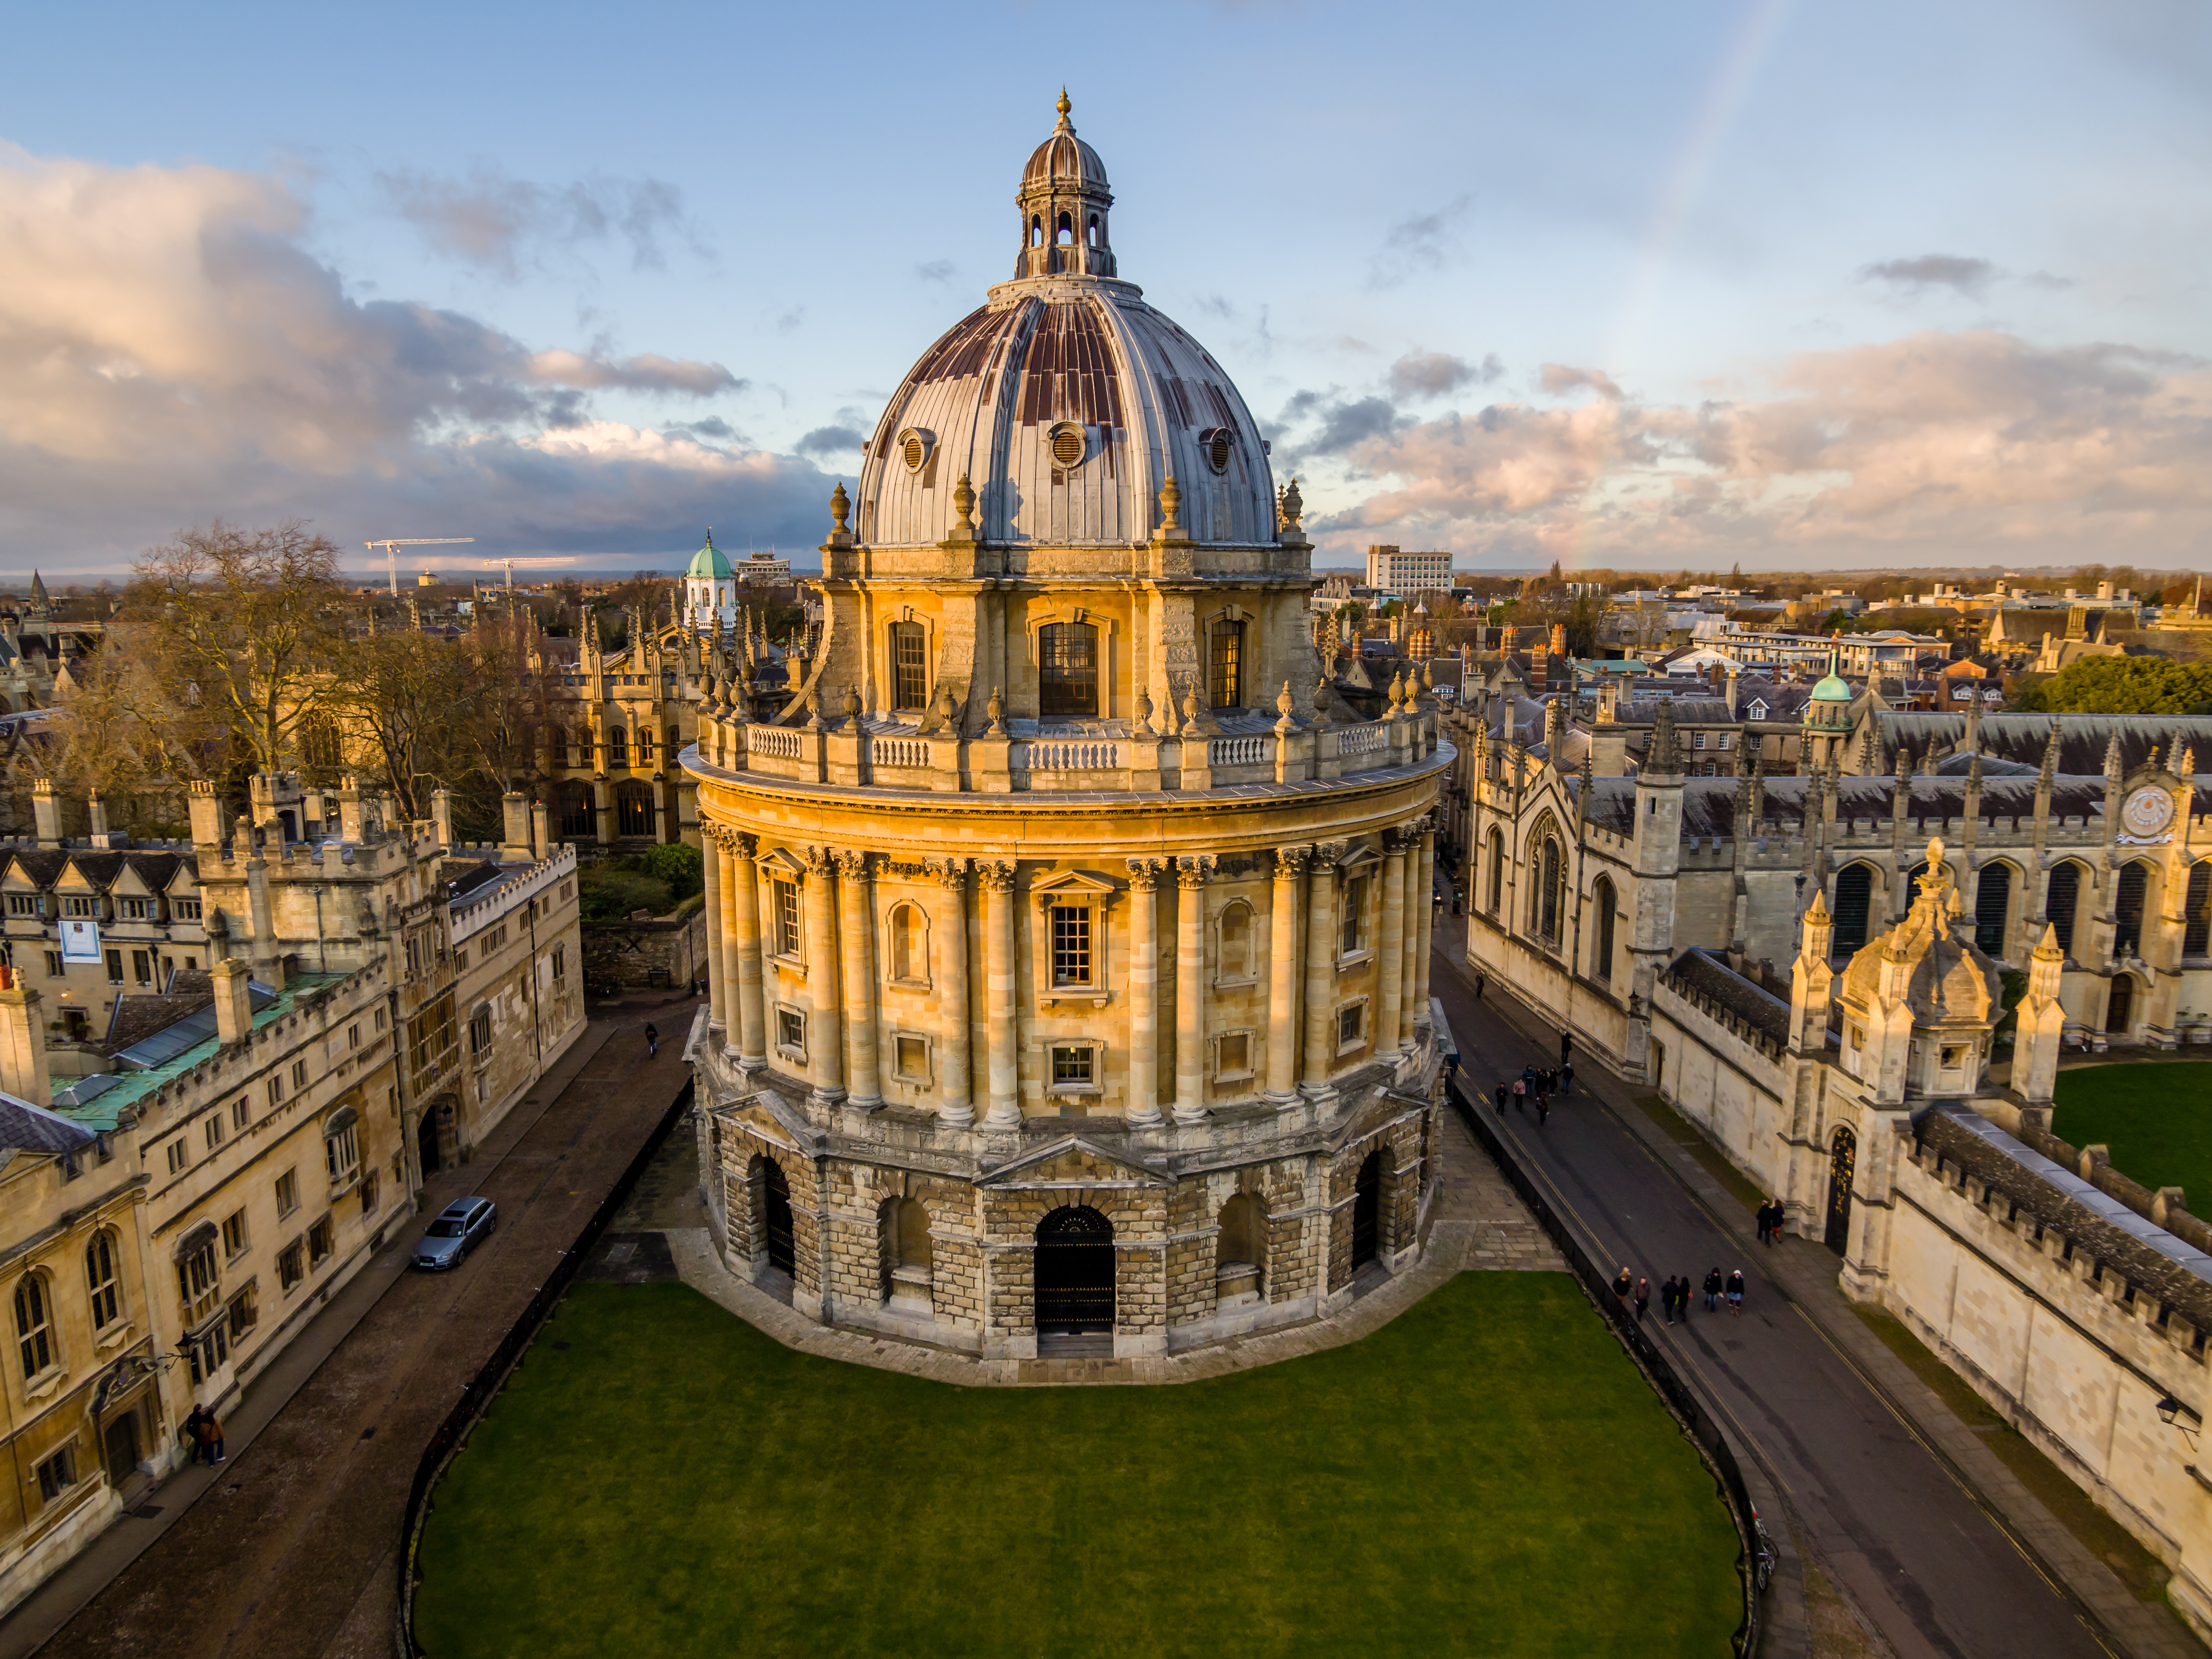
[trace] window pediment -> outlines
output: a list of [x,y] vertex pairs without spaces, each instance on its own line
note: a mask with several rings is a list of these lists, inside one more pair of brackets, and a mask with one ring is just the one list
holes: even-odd
[[1093,903],[1103,908],[1110,905],[1120,896],[1121,888],[1109,880],[1079,871],[1065,871],[1034,882],[1031,886],[1032,899],[1042,908],[1077,903]]

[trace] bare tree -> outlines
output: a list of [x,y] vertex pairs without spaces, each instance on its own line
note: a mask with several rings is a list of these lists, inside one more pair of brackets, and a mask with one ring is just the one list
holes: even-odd
[[328,672],[344,637],[337,607],[343,593],[336,546],[295,522],[249,532],[217,521],[205,530],[190,530],[135,562],[126,609],[145,629],[152,696],[173,708],[201,708],[226,723],[246,758],[263,771],[282,765],[299,724],[316,712],[332,685]]
[[471,735],[477,720],[484,690],[468,651],[442,635],[409,629],[366,635],[350,642],[340,652],[338,672],[321,694],[340,717],[341,724],[362,738],[376,756],[385,787],[397,798],[405,818],[427,818],[431,792],[458,779],[474,764]]

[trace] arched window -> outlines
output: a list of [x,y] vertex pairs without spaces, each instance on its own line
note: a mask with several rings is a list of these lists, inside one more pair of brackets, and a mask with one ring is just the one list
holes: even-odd
[[1044,238],[1041,216],[1033,216],[1030,222],[1030,244],[1032,247],[1042,246]]
[[1057,246],[1071,246],[1075,240],[1071,215],[1064,210],[1058,216],[1054,241]]
[[927,684],[924,628],[920,623],[892,623],[890,633],[893,674],[893,708],[899,711],[919,711],[927,708]]
[[323,1126],[328,1180],[333,1190],[347,1185],[358,1175],[360,1166],[358,1117],[352,1107],[342,1107],[325,1120]]
[[1556,838],[1547,835],[1541,843],[1536,860],[1537,883],[1530,896],[1530,921],[1532,930],[1548,943],[1556,944],[1559,938],[1562,906],[1563,863],[1561,845]]
[[2140,860],[2126,865],[2121,871],[2116,895],[2114,951],[2116,955],[2139,955],[2148,867]]
[[2062,862],[2051,871],[2048,882],[2046,906],[2048,921],[2056,932],[2059,946],[2069,955],[2073,953],[2075,930],[2082,870],[2081,865],[2070,860]]
[[563,727],[556,725],[548,728],[549,742],[551,762],[556,766],[566,766],[568,763],[568,735]]
[[928,978],[925,936],[921,912],[914,905],[902,903],[892,910],[890,920],[891,977],[896,980],[921,981]]
[[1834,920],[1832,948],[1836,955],[1853,954],[1867,944],[1873,877],[1871,867],[1863,863],[1854,863],[1844,867],[1836,877],[1832,915]]
[[616,787],[617,835],[626,837],[650,837],[654,834],[655,808],[651,785],[640,781],[628,780]]
[[560,833],[565,837],[591,837],[597,834],[596,812],[592,788],[579,780],[560,784],[557,794]]
[[15,1297],[15,1313],[22,1373],[26,1382],[39,1376],[55,1364],[58,1352],[52,1328],[50,1299],[43,1274],[31,1272],[19,1281]]
[[1493,829],[1489,836],[1489,882],[1486,908],[1489,914],[1495,916],[1500,909],[1506,857],[1504,839],[1500,830]]
[[325,773],[335,772],[342,762],[338,732],[335,723],[325,715],[311,715],[300,727],[300,745],[302,762],[310,769]]
[[1212,624],[1209,635],[1208,704],[1215,709],[1235,708],[1243,706],[1243,674],[1245,625],[1241,620],[1220,619]]
[[623,728],[615,727],[609,730],[606,735],[607,763],[610,768],[623,768],[629,765],[627,736]]
[[653,753],[654,741],[651,728],[641,728],[637,733],[636,748],[638,765],[650,767],[653,763]]
[[2200,861],[2191,866],[2185,898],[2184,955],[2204,956],[2212,946],[2212,862]]
[[86,1267],[92,1328],[96,1332],[103,1331],[119,1319],[119,1290],[117,1249],[113,1233],[105,1231],[96,1232],[86,1248]]
[[1040,717],[1096,716],[1098,711],[1097,651],[1097,628],[1086,623],[1048,623],[1039,630]]
[[1254,977],[1253,952],[1254,912],[1250,905],[1240,900],[1232,902],[1222,912],[1218,923],[1217,978],[1223,981],[1245,981]]
[[2003,956],[2005,950],[2013,874],[2010,865],[1999,861],[1984,866],[1979,873],[1977,888],[1975,941],[1978,949],[1993,957]]
[[1095,247],[1098,245],[1099,236],[1099,222],[1097,215],[1093,214],[1088,217],[1087,232],[1088,246]]
[[1609,878],[1601,876],[1592,886],[1591,902],[1596,915],[1591,961],[1592,975],[1601,982],[1611,982],[1615,939],[1615,890]]

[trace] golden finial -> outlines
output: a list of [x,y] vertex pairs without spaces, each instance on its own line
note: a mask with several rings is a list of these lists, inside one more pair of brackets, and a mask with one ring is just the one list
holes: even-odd
[[1056,104],[1057,114],[1064,122],[1071,114],[1072,106],[1064,84]]

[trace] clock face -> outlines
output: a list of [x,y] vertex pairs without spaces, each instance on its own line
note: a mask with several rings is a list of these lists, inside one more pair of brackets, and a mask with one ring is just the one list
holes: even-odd
[[2124,805],[2122,814],[2124,825],[2130,834],[2141,837],[2154,836],[2165,830],[2172,820],[2173,811],[2172,797],[2164,790],[2153,787],[2147,787],[2136,791]]

